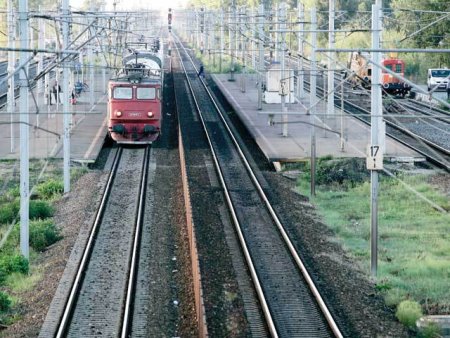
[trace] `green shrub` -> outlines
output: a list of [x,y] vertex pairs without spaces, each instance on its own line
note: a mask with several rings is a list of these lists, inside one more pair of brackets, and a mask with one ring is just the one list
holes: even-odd
[[1,291],[0,292],[0,311],[3,312],[8,311],[10,307],[12,302],[11,301],[10,297],[5,293]]
[[[29,207],[29,215],[30,219],[42,219],[47,218],[53,216],[53,208],[48,202],[40,200],[30,200]],[[11,203],[4,204],[0,208],[0,224],[7,224],[12,222],[18,216],[20,209],[20,200],[16,200]]]
[[19,254],[9,254],[7,255],[3,255],[0,259],[0,270],[5,272],[3,273],[8,274],[10,274],[15,272],[19,272],[25,274],[29,273],[29,263],[27,259],[23,256]]
[[81,168],[73,168],[71,171],[71,183],[74,183],[81,177],[85,174],[89,172],[88,168],[84,167],[79,167]]
[[13,201],[14,200],[18,197],[20,197],[20,192],[18,187],[8,189],[6,192],[3,193],[2,191],[0,198],[0,203],[4,203]]
[[45,248],[61,239],[62,237],[59,230],[51,220],[38,220],[30,222],[30,243],[31,247],[38,251],[44,250]]
[[429,323],[428,325],[420,329],[418,336],[418,337],[425,338],[437,338],[442,337],[441,334],[441,330],[437,324],[435,323]]
[[317,184],[327,185],[336,184],[347,184],[352,187],[359,183],[364,182],[369,176],[368,172],[365,167],[365,160],[361,159],[353,158],[336,160],[329,157],[324,157],[318,161],[316,176]]
[[50,200],[64,193],[64,186],[62,181],[53,179],[49,180],[36,186],[36,191],[40,198],[44,199],[45,200]]
[[29,210],[29,215],[30,219],[42,219],[46,218],[54,216],[53,215],[53,209],[51,205],[46,201],[38,200],[32,200],[30,201]]
[[7,275],[6,271],[2,270],[4,269],[0,267],[0,285],[3,285],[6,279]]
[[0,224],[7,224],[12,223],[16,216],[17,216],[18,210],[16,210],[16,204],[12,203],[8,203],[1,206],[0,207]]
[[18,186],[15,187],[8,190],[7,195],[11,197],[9,198],[15,198],[20,197],[20,191]]
[[412,328],[415,326],[417,320],[423,315],[421,307],[416,301],[405,300],[400,303],[397,308],[396,315],[400,322],[409,327]]

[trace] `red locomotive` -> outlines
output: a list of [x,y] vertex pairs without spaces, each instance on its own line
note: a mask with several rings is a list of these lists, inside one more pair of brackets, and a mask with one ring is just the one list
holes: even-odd
[[[360,85],[366,89],[371,87],[372,66],[367,61],[370,57],[368,53],[362,53],[352,52],[350,55],[348,68],[352,71],[353,75],[350,76],[349,81],[355,87]],[[414,95],[411,91],[412,87],[389,73],[383,70],[382,73],[381,83],[383,87],[383,93],[394,95],[404,96],[407,94]],[[382,59],[382,65],[389,70],[398,74],[404,78],[405,65],[404,61],[394,57]]]
[[[382,83],[384,91],[389,94],[394,95],[399,95],[403,97],[411,91],[412,87],[405,82],[397,78],[391,74],[383,70],[382,75]],[[386,68],[395,73],[403,77],[404,77],[405,65],[404,61],[399,59],[394,58],[392,59],[384,59],[381,64]]]
[[158,138],[161,132],[162,115],[161,111],[161,107],[163,76],[161,59],[157,54],[152,51],[146,50],[132,50],[132,53],[123,58],[123,63],[124,67],[117,77],[110,80],[108,86],[109,95],[108,106],[108,131],[111,138],[118,143],[125,144],[150,144]]

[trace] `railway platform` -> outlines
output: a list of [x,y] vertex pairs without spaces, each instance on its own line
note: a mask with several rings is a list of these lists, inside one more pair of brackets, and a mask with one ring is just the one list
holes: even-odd
[[[246,126],[265,155],[269,162],[297,162],[309,159],[311,152],[311,131],[310,116],[306,114],[306,109],[309,105],[309,98],[305,97],[299,102],[287,104],[288,123],[287,136],[283,136],[282,129],[281,103],[269,104],[263,103],[262,110],[258,110],[257,99],[256,75],[247,75],[245,93],[239,75],[235,76],[236,81],[229,81],[229,74],[212,74],[213,79]],[[370,140],[370,127],[355,118],[351,117],[335,107],[335,116],[326,116],[326,103],[322,101],[317,107],[314,123],[315,127],[316,151],[316,156],[321,157],[330,155],[336,158],[353,157],[366,158],[366,150]],[[385,159],[408,162],[424,160],[421,155],[387,136],[386,143]],[[269,112],[280,112],[273,117],[274,124],[269,125]],[[344,142],[341,144],[340,134],[342,130]]]
[[[72,162],[85,163],[94,163],[102,147],[107,133],[106,118],[107,105],[106,105],[107,97],[105,93],[106,85],[103,81],[102,75],[95,77],[93,100],[93,107],[91,104],[90,91],[82,92],[77,99],[77,103],[73,105],[68,102],[71,115],[70,157]],[[37,105],[35,104],[31,94],[29,94],[30,118],[30,134],[29,153],[31,159],[41,159],[48,158],[63,159],[63,107],[61,103],[56,104],[53,97],[53,105],[48,105],[44,97],[44,93],[38,92],[35,88],[34,94]],[[4,106],[0,111],[0,159],[19,159],[20,155],[19,99],[16,100],[15,115],[8,114]]]

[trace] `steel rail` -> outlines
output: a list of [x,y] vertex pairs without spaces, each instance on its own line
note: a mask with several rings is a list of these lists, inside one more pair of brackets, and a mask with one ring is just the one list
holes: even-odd
[[[397,141],[420,154],[424,156],[428,160],[433,163],[443,168],[447,171],[450,171],[450,167],[448,161],[445,161],[445,159],[441,159],[440,156],[431,149],[431,153],[423,150],[412,145],[406,141],[392,134],[393,133],[386,132],[386,135]],[[389,118],[389,115],[384,115],[385,120],[386,124],[393,128],[398,130],[417,141],[417,142],[421,142],[443,153],[448,154],[449,150],[445,149],[431,141],[420,136],[386,119]],[[344,107],[344,111],[348,113],[353,117],[368,125],[370,125],[369,121],[366,120],[370,118],[370,112],[351,102],[347,100],[343,100],[345,104],[354,108],[362,113],[357,114]],[[340,104],[335,103],[335,107],[341,108]],[[323,91],[322,87],[318,87],[318,91]],[[310,85],[308,81],[303,81],[308,85]]]
[[[180,57],[180,61],[186,76],[187,82],[197,109],[199,113],[200,120],[204,128],[206,137],[208,141],[216,169],[218,173],[219,179],[224,189],[225,196],[238,236],[239,240],[241,244],[244,256],[247,262],[251,277],[255,285],[255,290],[258,296],[259,301],[260,301],[263,313],[267,323],[269,332],[271,333],[272,337],[279,337],[272,317],[258,276],[250,254],[242,232],[240,224],[234,207],[221,169],[218,161],[217,156],[212,144],[211,138],[207,130],[205,122],[201,113],[201,110],[190,81],[187,75],[187,72],[181,57],[177,43],[174,44]],[[181,42],[179,41],[180,45],[182,46]]]
[[129,330],[131,315],[131,311],[137,271],[137,266],[139,259],[139,254],[140,240],[143,221],[146,192],[147,179],[148,175],[148,166],[151,146],[147,146],[145,151],[144,162],[143,160],[141,181],[139,195],[139,201],[136,220],[136,228],[133,245],[128,284],[126,298],[124,313],[122,321],[123,325],[122,328],[121,337],[125,338],[129,337]]
[[91,230],[87,244],[85,249],[73,284],[67,301],[65,307],[64,312],[59,325],[57,333],[55,337],[60,338],[65,337],[66,331],[75,303],[82,281],[84,272],[89,260],[95,240],[96,235],[102,219],[110,193],[120,160],[122,152],[121,146],[116,152],[112,167],[102,198],[99,208],[97,212],[93,226]]
[[[422,115],[426,115],[437,120],[448,124],[450,121],[450,113],[441,109],[435,107],[431,107],[419,101],[414,100],[410,100],[410,101],[399,103],[397,104],[401,107],[404,108],[406,107],[414,111],[418,112]],[[424,110],[423,108],[427,109],[428,110]]]
[[[325,303],[307,270],[290,239],[277,215],[253,171],[240,146],[224,117],[222,113],[205,82],[200,78],[201,81],[224,124],[250,176],[274,221],[278,228],[288,248],[307,283],[319,306],[332,331],[336,337],[343,337],[343,336],[335,321]],[[190,61],[194,64],[192,60]],[[196,69],[195,64],[194,67]]]

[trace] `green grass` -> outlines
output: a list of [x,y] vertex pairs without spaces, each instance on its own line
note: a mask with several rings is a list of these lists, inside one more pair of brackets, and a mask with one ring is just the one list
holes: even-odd
[[[63,173],[61,160],[44,161],[40,160],[30,160],[30,188],[34,188],[30,203],[30,221],[29,225],[30,257],[29,261],[20,255],[18,215],[20,205],[19,176],[17,172],[18,162],[0,160],[0,174],[2,181],[0,195],[0,235],[3,236],[10,223],[16,220],[12,231],[4,244],[0,249],[0,285],[13,293],[9,295],[3,289],[0,293],[0,324],[9,325],[21,319],[20,308],[22,293],[33,289],[42,277],[42,268],[36,263],[41,252],[61,238],[60,232],[52,220],[53,210],[52,203],[62,195],[63,191],[62,179]],[[72,184],[89,170],[81,167],[71,169],[71,178]]]
[[[450,216],[435,209],[390,177],[381,176],[379,191],[379,213],[378,224],[379,228],[378,277],[378,289],[385,294],[387,305],[394,306],[408,298],[413,299],[422,304],[435,305],[436,311],[450,311]],[[341,190],[335,185],[319,185],[316,189],[316,196],[313,200],[326,223],[335,232],[339,242],[349,251],[369,274],[370,268],[370,182],[365,182],[353,186],[345,183]],[[416,175],[401,178],[410,186],[446,210],[450,210],[449,198],[426,183],[429,177],[422,175]],[[299,181],[299,190],[309,196],[309,182],[307,173]]]
[[32,289],[43,277],[41,271],[33,271],[33,273],[25,275],[20,273],[16,273],[10,274],[7,278],[5,282],[7,286],[17,293],[28,291]]
[[35,189],[36,192],[39,197],[40,198],[46,200],[51,200],[59,197],[63,194],[64,190],[64,185],[62,181],[63,180],[59,180],[51,179],[37,185]]
[[416,302],[406,300],[402,302],[401,302],[398,307],[396,312],[396,316],[399,320],[401,322],[405,325],[409,327],[414,327],[417,320],[423,315],[420,304]]

